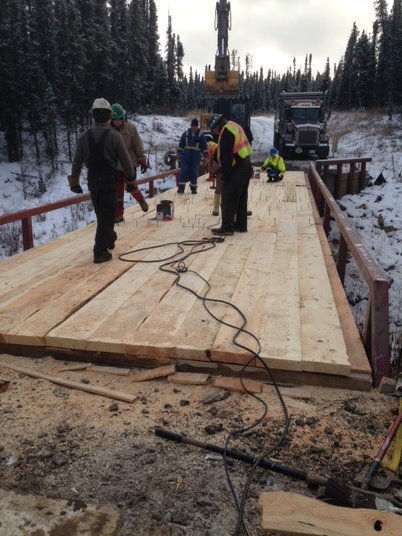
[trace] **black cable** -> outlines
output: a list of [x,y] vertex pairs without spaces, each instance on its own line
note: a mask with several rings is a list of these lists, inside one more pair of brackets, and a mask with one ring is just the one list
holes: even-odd
[[[279,448],[289,431],[290,422],[287,407],[269,366],[260,356],[261,347],[259,339],[251,332],[245,329],[247,324],[247,319],[239,308],[226,300],[216,299],[207,297],[211,289],[210,283],[199,273],[188,269],[185,262],[190,256],[214,248],[216,244],[224,242],[225,238],[220,236],[198,240],[189,240],[168,243],[141,248],[129,251],[119,256],[122,261],[136,263],[136,262],[145,263],[164,262],[158,269],[175,275],[175,284],[181,288],[190,292],[202,301],[203,306],[210,316],[223,325],[237,330],[231,341],[238,347],[251,354],[249,361],[240,369],[240,381],[245,391],[262,404],[264,408],[263,415],[248,427],[231,431],[225,441],[223,460],[226,477],[238,514],[237,525],[233,536],[239,536],[242,528],[250,534],[244,519],[244,511],[249,489],[254,473],[262,458],[266,457]],[[258,457],[249,472],[245,487],[243,491],[240,503],[230,476],[228,465],[227,453],[231,439],[239,436],[259,425],[266,416],[268,409],[267,403],[255,394],[248,390],[243,380],[243,375],[246,369],[254,360],[258,360],[266,370],[276,391],[284,412],[285,426],[280,436],[273,446]],[[126,258],[131,254],[173,245],[177,246],[177,252],[163,259],[157,259],[147,260]],[[222,304],[235,310],[241,318],[240,326],[229,323],[216,316],[208,306],[209,303]],[[199,277],[205,284],[205,290],[204,294],[199,294],[192,289],[180,283],[181,275],[185,273],[193,274]],[[256,344],[257,352],[237,340],[241,333],[248,335]],[[185,254],[185,246],[192,248]],[[178,254],[184,254],[178,258]]]

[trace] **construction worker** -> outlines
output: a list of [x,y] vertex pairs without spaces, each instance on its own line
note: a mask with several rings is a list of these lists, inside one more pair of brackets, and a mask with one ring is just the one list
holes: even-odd
[[[141,174],[147,170],[147,162],[142,141],[134,125],[126,121],[126,112],[122,106],[118,103],[114,103],[111,108],[112,110],[112,126],[122,137],[126,146],[132,165],[135,178],[137,174],[136,170],[137,166],[141,167]],[[119,165],[118,171],[119,179],[117,191],[117,201],[115,223],[124,222],[124,190],[126,189],[140,205],[144,212],[148,212],[148,205],[143,196],[140,190],[136,185],[132,191],[133,186],[127,185],[122,167]]]
[[71,191],[78,194],[83,193],[79,178],[83,163],[88,169],[88,185],[97,220],[97,224],[95,236],[95,242],[93,250],[95,263],[102,263],[112,259],[112,255],[109,250],[114,248],[117,236],[114,230],[114,225],[116,206],[116,195],[118,180],[117,166],[121,165],[124,171],[127,183],[135,188],[135,177],[130,159],[122,137],[110,127],[112,110],[109,102],[103,98],[98,98],[94,100],[91,110],[96,125],[82,134],[78,141],[72,165],[71,174],[68,179]]
[[252,174],[252,168],[250,158],[252,151],[250,144],[242,127],[233,121],[227,121],[222,114],[215,114],[208,120],[208,125],[212,133],[218,137],[218,146],[216,154],[220,166],[222,185],[221,203],[222,219],[221,227],[212,229],[212,234],[225,235],[232,235],[234,231],[247,232],[247,201],[249,180]]
[[182,135],[177,150],[177,158],[180,163],[180,171],[177,194],[183,194],[185,189],[186,183],[190,180],[190,189],[192,194],[197,194],[197,181],[199,173],[201,157],[208,159],[208,151],[207,142],[204,134],[200,131],[198,119],[194,118],[191,122],[190,128],[185,131]]
[[286,167],[283,159],[280,155],[278,150],[273,146],[269,151],[269,155],[263,164],[262,169],[267,171],[267,182],[277,182],[283,180],[286,171]]

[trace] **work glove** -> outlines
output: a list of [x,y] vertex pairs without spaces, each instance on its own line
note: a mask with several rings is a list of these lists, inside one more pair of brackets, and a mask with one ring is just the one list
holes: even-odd
[[78,194],[82,194],[83,192],[82,188],[79,182],[79,178],[78,177],[74,177],[70,175],[69,177],[68,175],[68,180],[70,188],[70,190],[74,193]]
[[148,165],[146,159],[142,159],[138,161],[138,162],[140,166],[141,173],[145,173],[148,167]]

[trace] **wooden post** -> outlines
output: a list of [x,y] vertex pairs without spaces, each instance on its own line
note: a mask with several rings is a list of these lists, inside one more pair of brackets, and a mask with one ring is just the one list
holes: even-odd
[[358,190],[355,186],[355,178],[356,164],[354,163],[350,163],[349,165],[350,167],[348,175],[347,192],[349,194],[353,194],[358,192]]
[[149,198],[153,198],[155,194],[154,193],[154,182],[152,179],[149,183]]
[[23,249],[26,250],[33,248],[33,237],[32,224],[32,220],[30,216],[27,216],[21,220],[22,225],[23,245]]
[[366,162],[362,162],[360,166],[359,179],[359,192],[366,187]]
[[338,251],[337,265],[337,269],[342,285],[344,282],[345,274],[348,249],[347,244],[342,234],[341,233]]
[[330,221],[331,211],[329,205],[324,201],[324,215],[323,228],[325,232],[326,236],[328,236],[330,231]]
[[383,377],[389,377],[391,373],[390,358],[389,335],[389,282],[386,280],[375,280],[372,285],[371,314],[371,343],[372,361],[374,380],[374,385],[378,386]]
[[342,179],[342,164],[338,164],[337,167],[337,171],[335,181],[334,195],[335,199],[340,199],[341,195]]

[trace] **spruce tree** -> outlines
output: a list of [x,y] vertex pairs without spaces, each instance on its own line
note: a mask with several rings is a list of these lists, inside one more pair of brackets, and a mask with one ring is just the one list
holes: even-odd
[[125,0],[110,0],[110,21],[111,49],[110,53],[112,70],[111,74],[113,82],[110,94],[110,98],[112,102],[126,103],[128,95],[129,64],[128,49],[128,41],[130,37],[128,33],[128,18],[127,5]]
[[149,89],[147,79],[148,51],[147,46],[147,19],[148,15],[146,11],[144,13],[144,4],[143,0],[131,0],[129,6],[128,47],[129,67],[128,110],[136,112],[141,109],[142,103],[149,98]]
[[[386,106],[390,117],[392,117],[394,104],[394,98],[395,86],[394,81],[395,63],[392,28],[391,18],[388,14],[386,0],[375,0],[375,8],[379,30],[379,48],[377,74],[377,92],[379,101],[382,106]],[[400,69],[400,65],[397,67]]]
[[24,106],[24,98],[27,87],[27,82],[24,57],[26,50],[25,46],[28,33],[27,12],[24,5],[18,0],[3,0],[0,12],[0,126],[5,132],[9,162],[19,161],[23,155],[23,147],[21,141],[21,136],[23,117],[26,110]]
[[342,71],[337,96],[337,104],[340,108],[349,110],[357,104],[356,93],[356,86],[355,82],[356,78],[356,73],[355,50],[358,37],[358,31],[356,23],[354,23],[352,29],[347,45],[343,60]]
[[356,90],[356,105],[361,108],[362,107],[367,108],[371,105],[372,93],[374,81],[375,66],[372,65],[371,52],[371,45],[369,40],[367,34],[363,31],[356,44],[355,53],[355,76],[356,80],[355,84]]

